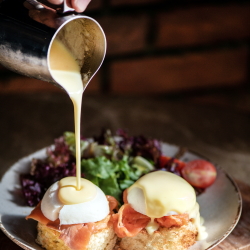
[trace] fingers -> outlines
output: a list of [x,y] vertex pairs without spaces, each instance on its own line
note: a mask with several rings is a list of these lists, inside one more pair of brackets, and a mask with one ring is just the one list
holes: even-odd
[[84,11],[90,2],[92,0],[71,0],[71,4],[72,8],[74,8],[76,12],[80,12],[79,13]]
[[59,5],[63,3],[63,0],[48,0],[48,2],[50,2],[52,4]]
[[[80,13],[84,11],[85,11],[86,7],[87,7],[91,0],[65,0],[67,1],[67,5],[71,8],[75,9],[76,12]],[[52,4],[58,5],[63,3],[63,0],[48,0],[48,2],[50,2]],[[30,6],[32,6],[32,5],[26,2],[24,4],[26,8],[31,9],[35,8]]]
[[[91,0],[65,0],[67,1],[67,5],[71,8],[75,9],[76,12],[80,12],[79,13],[84,11],[88,5]],[[47,1],[53,4],[58,5],[63,3],[63,0],[49,0]]]
[[[53,9],[46,6],[39,6],[42,8],[38,8],[31,4],[26,1],[25,0],[24,5],[28,10],[29,8],[29,15],[32,19],[36,21],[44,24],[52,28],[57,28],[56,17],[58,17],[56,11]],[[91,0],[67,0],[67,3],[69,7],[74,8],[76,12],[83,12],[86,8]],[[49,0],[51,4],[52,3],[55,4],[59,4],[64,1],[62,0]]]

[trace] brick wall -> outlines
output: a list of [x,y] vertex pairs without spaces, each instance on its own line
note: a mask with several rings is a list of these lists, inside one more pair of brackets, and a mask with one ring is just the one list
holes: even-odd
[[[107,38],[107,54],[103,65],[88,87],[87,93],[138,94],[153,94],[172,93],[195,90],[204,91],[208,89],[235,88],[248,88],[249,82],[249,72],[250,6],[250,1],[228,1],[222,0],[214,1],[180,0],[174,1],[152,0],[92,0],[85,14],[95,18],[102,26]],[[0,92],[37,91],[62,91],[50,84],[16,75],[0,67]]]

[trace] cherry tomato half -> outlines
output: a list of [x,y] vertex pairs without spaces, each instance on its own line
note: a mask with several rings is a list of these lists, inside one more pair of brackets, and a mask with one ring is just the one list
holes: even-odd
[[198,160],[194,160],[189,162],[182,168],[181,173],[184,179],[188,182],[193,186],[199,188],[206,188],[213,184],[216,178],[217,172],[215,166],[211,163],[207,161],[199,159]]
[[177,164],[178,164],[178,169],[179,171],[187,164],[175,158],[170,157],[162,155],[159,158],[159,164],[160,168],[165,168],[167,164],[168,165],[171,161],[171,163],[173,162]]

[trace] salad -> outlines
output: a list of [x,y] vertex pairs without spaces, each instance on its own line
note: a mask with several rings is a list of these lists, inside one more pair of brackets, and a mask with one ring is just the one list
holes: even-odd
[[[213,183],[216,177],[216,169],[211,163],[204,160],[196,160],[186,163],[179,160],[175,157],[169,157],[162,154],[161,146],[161,142],[156,139],[147,138],[143,135],[135,136],[129,136],[127,132],[123,130],[119,130],[113,135],[110,130],[102,130],[99,136],[89,139],[81,138],[81,169],[82,177],[91,181],[102,189],[105,194],[113,196],[121,203],[123,191],[130,186],[139,178],[143,175],[152,171],[162,170],[171,172],[183,177],[195,188],[198,194]],[[45,159],[33,159],[31,163],[30,173],[20,175],[22,190],[27,206],[35,206],[39,203],[47,189],[55,182],[67,176],[75,176],[76,172],[75,153],[75,135],[71,132],[65,132],[62,136],[56,139],[54,145],[47,148]]]

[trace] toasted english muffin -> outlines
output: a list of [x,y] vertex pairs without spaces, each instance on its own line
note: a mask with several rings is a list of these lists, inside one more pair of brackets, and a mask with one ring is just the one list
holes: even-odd
[[191,245],[195,244],[198,233],[197,229],[191,219],[187,224],[180,227],[173,227],[169,228],[161,227],[150,236],[145,229],[144,229],[134,237],[126,237],[121,239],[119,243],[119,248],[116,249],[125,250],[184,250],[188,249]]
[[[71,250],[71,248],[66,245],[64,241],[59,238],[60,234],[61,233],[57,231],[50,228],[43,224],[38,222],[37,229],[38,229],[38,233],[37,237],[36,242],[44,248],[48,250]],[[86,250],[112,250],[114,247],[116,243],[117,239],[117,237],[113,229],[112,225],[108,225],[108,227],[104,229],[100,230],[93,234],[92,235],[88,244]]]

